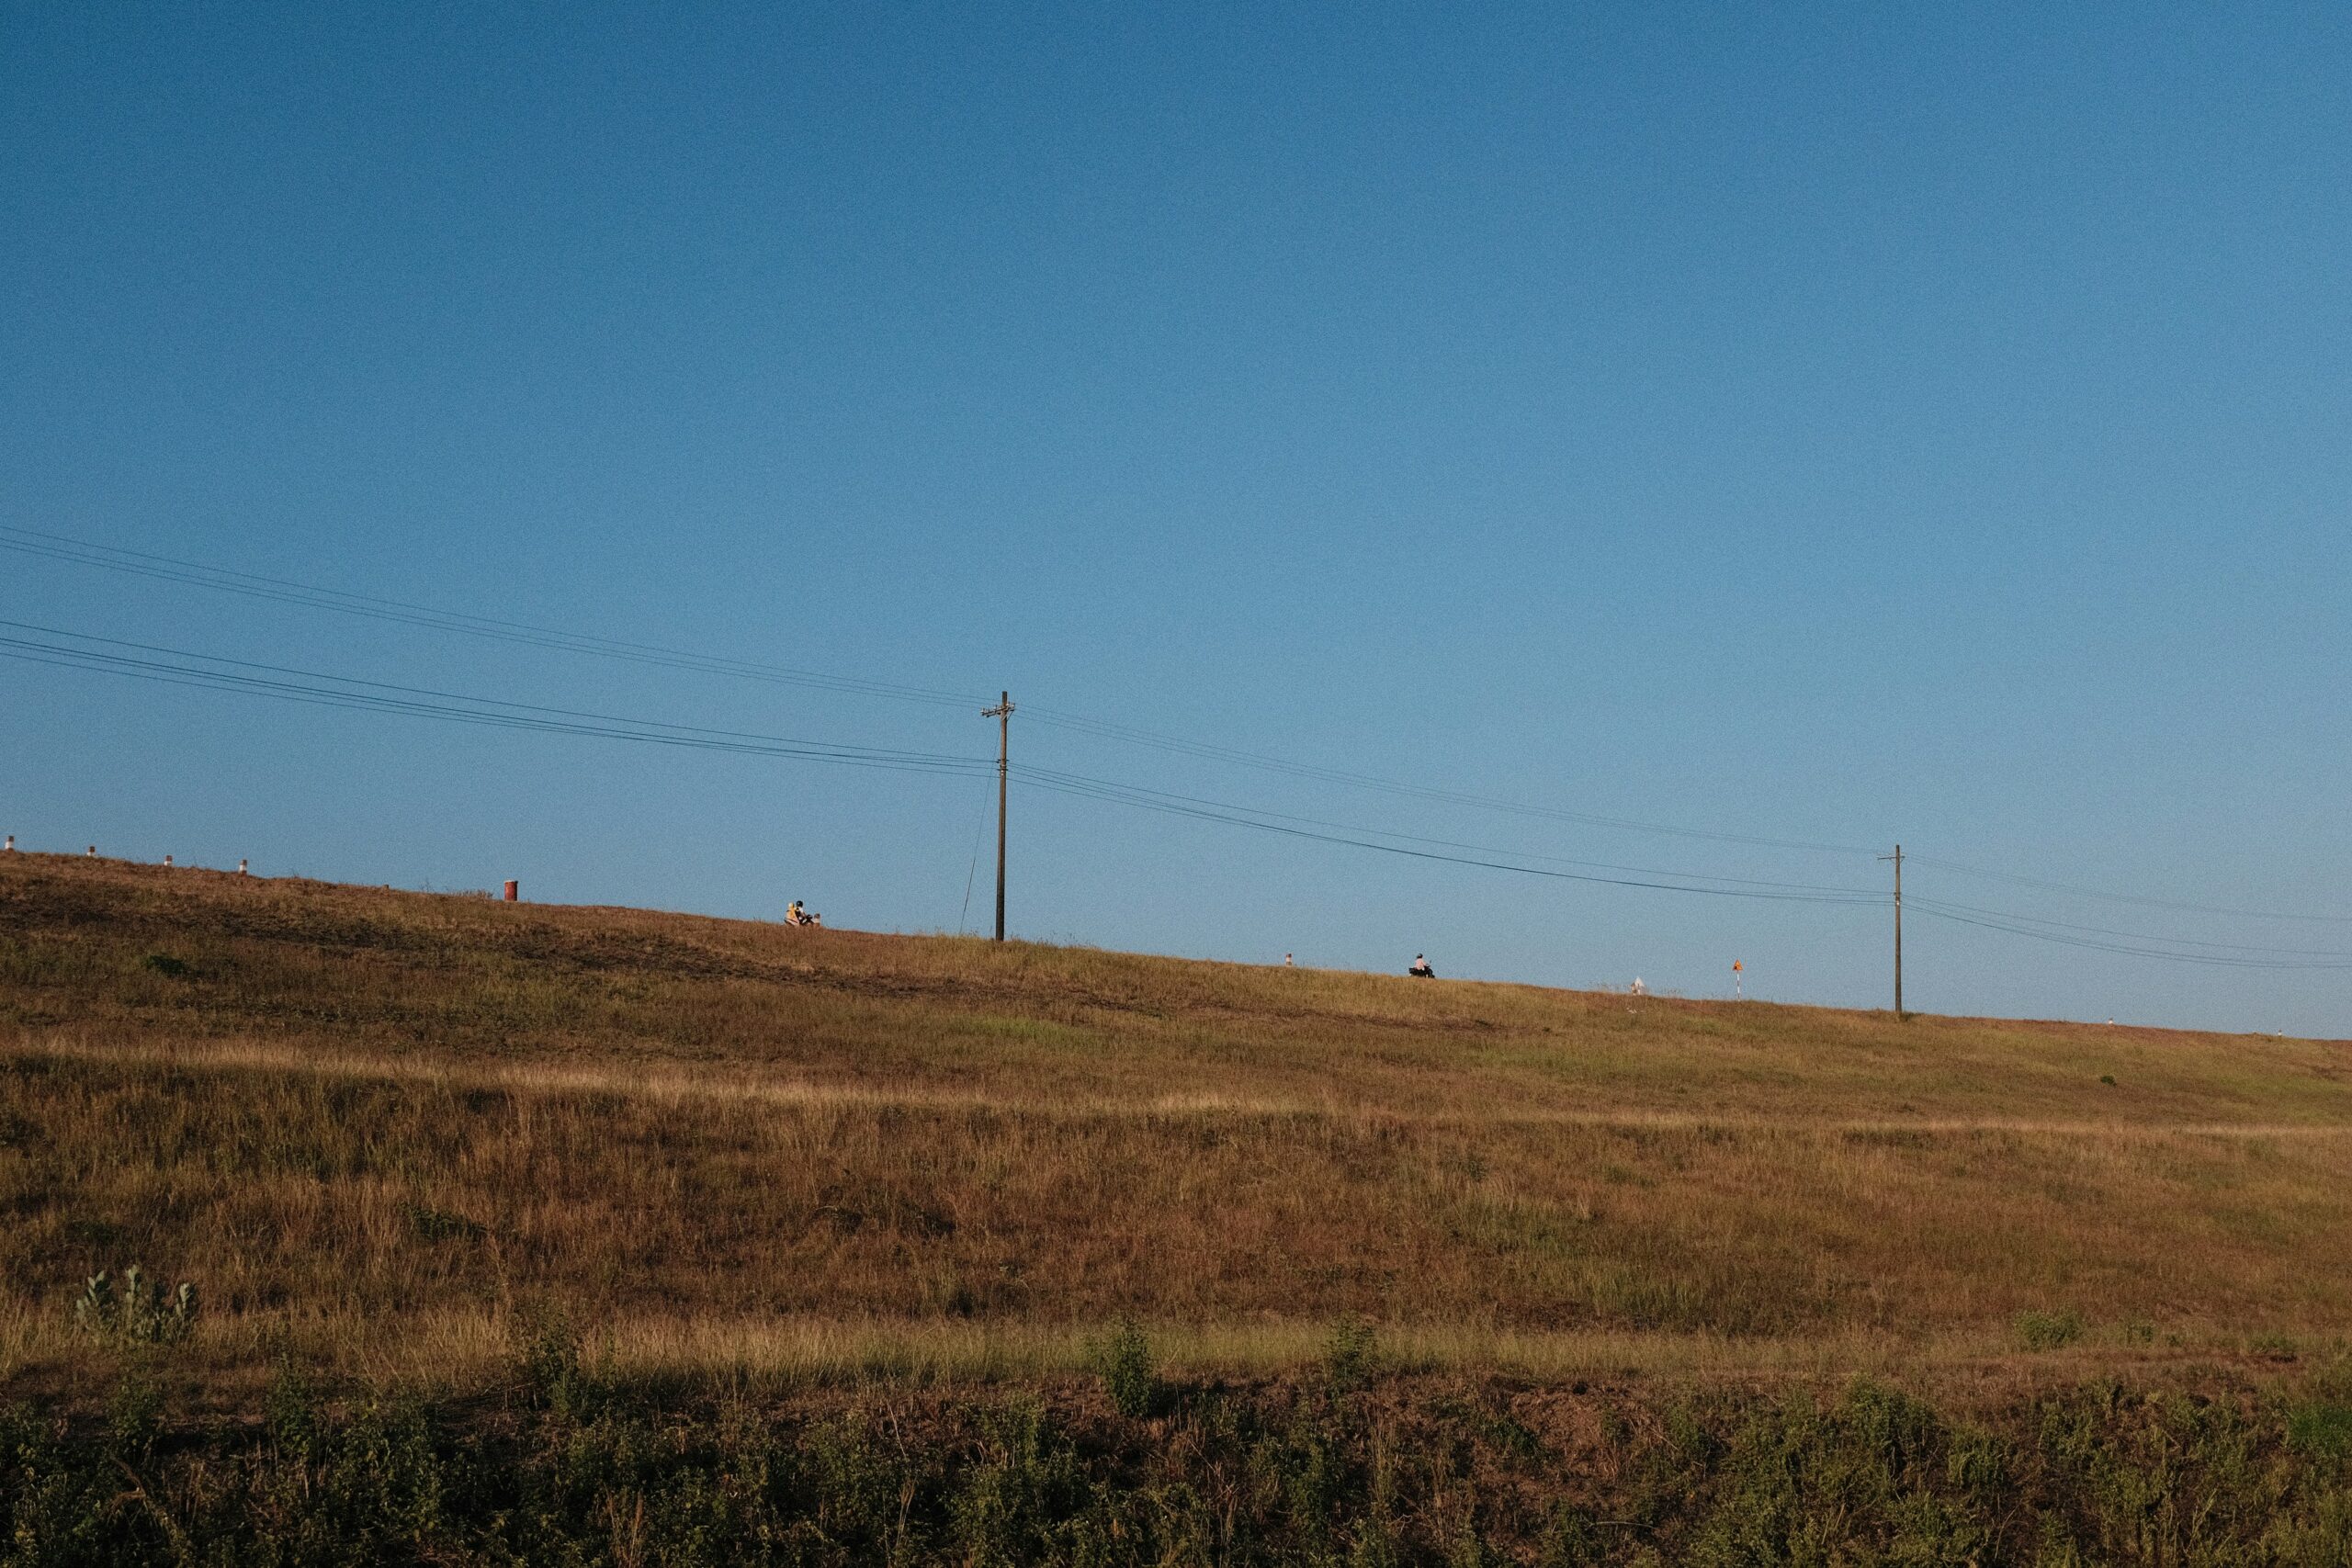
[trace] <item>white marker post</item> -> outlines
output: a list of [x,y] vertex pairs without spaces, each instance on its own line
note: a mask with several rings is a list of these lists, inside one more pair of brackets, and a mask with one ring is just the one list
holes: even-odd
[[1735,976],[1736,999],[1744,1000],[1744,965],[1741,961],[1736,960],[1732,967]]

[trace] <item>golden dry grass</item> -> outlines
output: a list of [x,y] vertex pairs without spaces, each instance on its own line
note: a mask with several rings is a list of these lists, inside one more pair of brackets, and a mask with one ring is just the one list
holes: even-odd
[[2019,1313],[2074,1311],[2091,1325],[2080,1357],[2332,1338],[2352,1324],[2352,1052],[2345,1043],[1664,1000],[780,927],[628,910],[545,908],[16,854],[0,860],[0,1375],[34,1375],[75,1355],[62,1305],[91,1269],[131,1263],[199,1282],[211,1305],[201,1340],[225,1372],[288,1348],[362,1370],[461,1368],[498,1356],[518,1304],[561,1303],[641,1370],[739,1364],[824,1378],[863,1370],[1013,1375],[1076,1364],[1105,1321],[1135,1315],[1179,1366],[1261,1369],[1311,1357],[1341,1314],[1375,1319],[1393,1355],[1535,1373],[1856,1368],[1928,1357],[1959,1365],[2012,1354]]

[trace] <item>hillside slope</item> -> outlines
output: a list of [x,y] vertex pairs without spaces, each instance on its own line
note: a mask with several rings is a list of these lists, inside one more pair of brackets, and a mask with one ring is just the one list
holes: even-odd
[[558,1303],[641,1363],[1057,1365],[1109,1320],[1132,1314],[1194,1361],[1262,1365],[1310,1352],[1343,1314],[1366,1315],[1403,1354],[1534,1369],[1818,1366],[1904,1358],[1987,1359],[2030,1338],[2122,1357],[2316,1341],[2352,1326],[2352,1046],[2329,1043],[1648,998],[1199,963],[959,939],[885,937],[619,909],[552,908],[14,853],[0,859],[1,1372],[71,1358],[59,1303],[101,1266],[196,1280],[210,1303],[202,1338],[226,1366],[294,1341],[372,1363],[449,1364],[493,1353],[517,1304]]

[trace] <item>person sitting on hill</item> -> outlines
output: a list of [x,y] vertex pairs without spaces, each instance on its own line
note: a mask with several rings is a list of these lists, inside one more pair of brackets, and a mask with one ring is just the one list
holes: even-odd
[[1408,972],[1410,976],[1427,978],[1435,977],[1435,971],[1424,955],[1417,954]]
[[802,901],[795,898],[788,907],[785,918],[786,925],[797,927],[814,926],[819,923],[819,917],[806,909]]

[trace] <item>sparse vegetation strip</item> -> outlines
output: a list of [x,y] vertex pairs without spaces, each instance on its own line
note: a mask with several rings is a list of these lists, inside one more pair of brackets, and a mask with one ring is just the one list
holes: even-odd
[[327,1385],[285,1363],[247,1408],[194,1414],[150,1359],[129,1359],[102,1410],[80,1417],[0,1409],[0,1565],[28,1568],[103,1563],[787,1564],[1524,1564],[1565,1568],[1873,1563],[1971,1568],[2225,1563],[2257,1568],[2336,1568],[2352,1555],[2352,1376],[2343,1366],[2302,1377],[2166,1391],[2106,1381],[1945,1406],[1870,1379],[1770,1393],[1403,1377],[1380,1371],[1377,1339],[1360,1326],[1333,1334],[1319,1370],[1294,1379],[1204,1384],[1164,1380],[1142,1333],[1125,1326],[1098,1347],[1098,1377],[1018,1391],[863,1387],[778,1398],[741,1379],[662,1388],[622,1382],[558,1318],[542,1318],[510,1348],[497,1382],[466,1395]]

